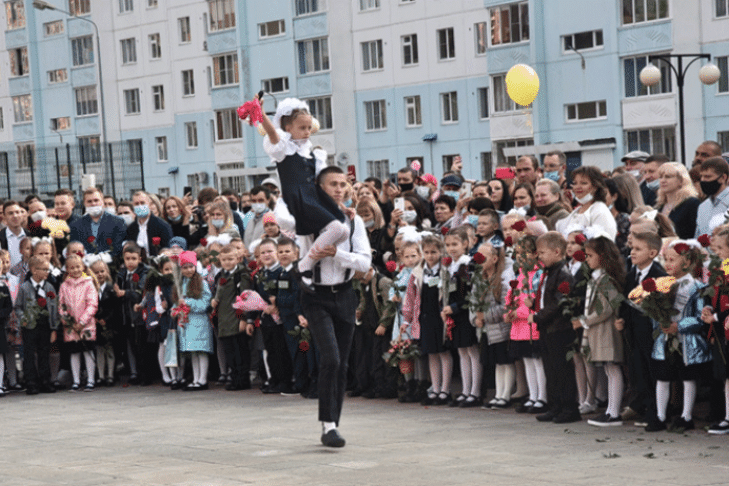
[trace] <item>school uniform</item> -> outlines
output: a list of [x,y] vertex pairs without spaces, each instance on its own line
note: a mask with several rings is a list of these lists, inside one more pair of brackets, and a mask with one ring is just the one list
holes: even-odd
[[141,302],[148,269],[144,264],[140,264],[133,272],[129,272],[124,266],[117,273],[116,282],[119,288],[125,291],[125,295],[121,297],[122,303],[122,324],[119,329],[116,351],[120,353],[116,356],[126,355],[132,380],[138,379],[143,372],[147,380],[151,379],[149,375],[152,361],[152,357],[148,356],[151,352],[146,345],[147,341],[147,332],[141,312],[135,312],[133,307]]
[[[6,327],[8,327],[8,321],[13,310],[13,303],[9,286],[6,277],[2,276],[0,279],[0,355],[5,355],[11,350],[7,340]],[[2,377],[0,377],[0,388],[2,388]]]
[[252,279],[246,267],[239,265],[230,272],[224,270],[219,273],[215,297],[218,302],[217,310],[218,336],[225,355],[227,365],[231,370],[231,383],[227,389],[234,390],[250,389],[250,338],[245,331],[240,331],[240,320],[247,321],[250,316],[244,315],[238,315],[232,305],[238,296],[245,290],[253,289]]
[[109,384],[113,382],[115,369],[114,368],[116,354],[114,348],[114,337],[119,328],[121,321],[121,317],[119,311],[122,301],[116,295],[111,282],[103,282],[99,290],[99,300],[98,309],[95,317],[96,321],[96,343],[97,365],[100,379],[106,379]]
[[453,347],[458,348],[466,348],[478,344],[475,327],[470,323],[467,302],[467,296],[470,289],[470,278],[469,271],[470,257],[463,255],[457,260],[452,262],[449,267],[443,269],[442,273],[443,285],[446,286],[445,295],[446,302],[443,304],[451,306],[452,314],[450,315],[454,322],[454,326],[451,333]]
[[299,323],[299,316],[303,316],[301,305],[300,286],[297,278],[294,273],[294,265],[293,263],[282,269],[278,279],[276,304],[283,327],[286,345],[293,365],[294,392],[302,392],[309,386],[309,372],[313,370],[315,350],[310,347],[305,353],[299,349],[299,339],[289,334]]

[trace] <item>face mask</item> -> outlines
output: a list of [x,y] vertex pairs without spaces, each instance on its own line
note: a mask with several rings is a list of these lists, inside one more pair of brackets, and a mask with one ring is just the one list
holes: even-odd
[[116,209],[113,207],[105,207],[104,210],[107,213],[112,215],[116,215]]
[[101,215],[104,211],[104,210],[103,206],[91,206],[86,208],[86,214],[87,214],[93,217],[97,217]]
[[131,225],[135,220],[135,216],[131,214],[123,214],[119,216],[124,220],[124,221],[127,227]]
[[639,181],[641,177],[640,173],[640,170],[632,170],[630,171],[627,172]]
[[344,202],[345,207],[349,207],[348,208],[352,206],[352,202],[353,202],[351,198],[345,201]]
[[238,207],[238,203],[236,202],[229,202],[230,207],[232,211],[237,211]]
[[521,209],[525,211],[526,212],[528,212],[530,209],[530,205],[526,205],[518,209]]
[[364,224],[364,226],[367,230],[368,229],[373,227],[375,223],[374,219],[363,222],[365,223]]
[[470,215],[470,213],[467,217],[467,223],[476,228],[478,224],[478,215]]
[[46,218],[47,216],[46,211],[37,211],[31,215],[31,220],[34,222],[40,221]]
[[176,223],[182,220],[182,216],[181,214],[174,217],[168,217],[169,220],[175,223]]
[[136,206],[134,207],[134,211],[135,213],[138,217],[143,218],[149,215],[150,213],[149,207],[146,205],[142,205],[140,206]]
[[226,221],[223,219],[212,219],[211,222],[212,226],[213,226],[218,229],[224,228],[223,227]]
[[559,172],[560,171],[547,171],[549,172],[544,172],[544,178],[557,182],[558,182],[560,177]]
[[710,197],[714,195],[718,192],[721,185],[718,179],[711,181],[701,181],[700,184],[701,189],[704,194]]
[[612,210],[613,208],[613,204],[610,204],[608,207],[609,210]]
[[412,183],[402,183],[404,184],[399,184],[399,185],[401,192],[413,191],[414,184]]
[[241,208],[243,213],[247,213],[247,212],[251,211],[251,207],[250,205],[246,205]]
[[428,186],[419,186],[415,187],[415,192],[422,198],[427,200],[430,195],[430,190]]
[[266,211],[267,207],[268,206],[264,203],[254,203],[251,205],[251,209],[257,214],[261,214]]
[[459,198],[459,192],[455,191],[444,191],[443,193],[446,195],[451,197],[457,202]]
[[405,210],[407,211],[403,211],[402,218],[406,223],[410,224],[416,221],[417,217],[417,215],[416,211],[412,210]]
[[583,205],[592,201],[593,197],[592,193],[587,194],[581,198],[579,198],[575,196],[575,200],[579,201],[577,202]]
[[648,188],[655,191],[656,190],[660,187],[660,180],[658,179],[654,180],[656,181],[647,182],[646,185]]

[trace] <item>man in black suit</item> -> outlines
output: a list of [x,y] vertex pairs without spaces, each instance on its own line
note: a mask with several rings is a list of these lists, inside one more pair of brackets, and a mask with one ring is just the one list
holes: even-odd
[[86,210],[86,214],[74,222],[71,226],[70,240],[82,242],[87,254],[96,254],[108,251],[115,257],[121,255],[122,245],[125,238],[127,229],[123,219],[108,213],[104,210],[104,196],[99,189],[92,187],[84,191],[83,198],[83,203]]
[[27,236],[22,227],[23,217],[23,212],[18,202],[10,200],[3,203],[3,221],[5,226],[0,233],[0,248],[10,251],[11,267],[21,261],[22,257],[20,250],[20,241]]
[[138,191],[133,196],[132,201],[137,219],[127,229],[127,233],[126,240],[133,241],[146,250],[148,256],[157,256],[160,249],[168,247],[173,234],[171,226],[163,220],[151,214],[150,207],[150,201],[146,192],[142,191]]

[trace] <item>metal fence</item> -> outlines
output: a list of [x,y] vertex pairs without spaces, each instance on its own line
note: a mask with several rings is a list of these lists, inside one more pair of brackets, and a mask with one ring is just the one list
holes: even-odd
[[88,184],[89,175],[93,175],[95,180],[93,184],[106,194],[118,199],[129,199],[134,191],[144,189],[144,165],[141,141],[130,140],[105,144],[103,154],[99,143],[36,147],[31,144],[20,145],[16,151],[0,152],[0,198],[23,199],[30,194],[36,194],[45,200],[52,199],[55,191],[62,188],[68,188],[80,195],[82,187]]

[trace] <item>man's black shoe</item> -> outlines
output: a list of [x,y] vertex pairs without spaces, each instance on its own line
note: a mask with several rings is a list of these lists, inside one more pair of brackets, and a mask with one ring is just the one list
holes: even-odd
[[322,444],[328,447],[333,447],[340,448],[345,446],[346,442],[344,438],[340,435],[337,429],[333,429],[328,432],[324,434],[322,434],[321,439]]
[[536,420],[540,422],[552,422],[559,414],[559,410],[551,410],[547,412],[536,416]]
[[557,424],[561,424],[577,422],[581,421],[581,416],[579,412],[575,410],[571,412],[569,411],[563,411],[553,418],[553,423]]

